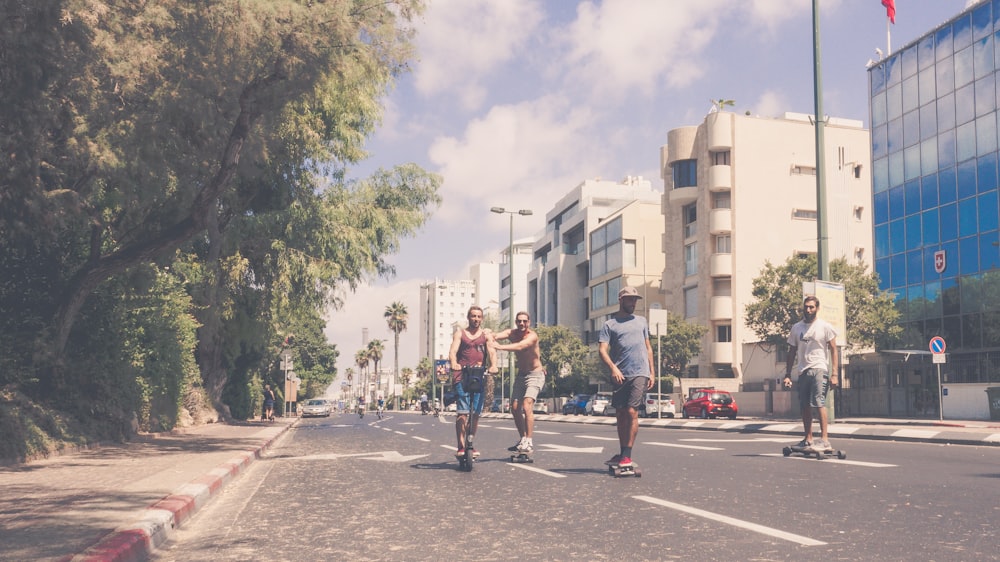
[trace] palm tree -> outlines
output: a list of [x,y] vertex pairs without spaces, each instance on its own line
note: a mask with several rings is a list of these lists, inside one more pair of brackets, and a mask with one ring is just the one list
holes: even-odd
[[[394,334],[394,380],[398,381],[400,376],[399,367],[399,343],[400,333],[406,330],[407,326],[408,312],[406,307],[403,303],[396,301],[386,307],[384,315],[389,328]],[[398,397],[396,407],[398,410]]]
[[361,349],[356,352],[355,357],[355,363],[359,368],[359,373],[360,377],[357,396],[358,395],[362,397],[367,389],[367,379],[364,374],[370,360],[367,349]]
[[379,393],[381,390],[381,379],[379,373],[379,366],[384,354],[384,345],[383,340],[376,339],[369,341],[367,348],[367,355],[374,365],[374,371],[376,379],[376,389]]

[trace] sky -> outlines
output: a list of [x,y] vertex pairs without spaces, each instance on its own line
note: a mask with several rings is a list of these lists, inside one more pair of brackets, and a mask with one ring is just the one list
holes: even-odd
[[[440,206],[417,236],[403,240],[399,253],[388,258],[397,273],[392,279],[377,279],[344,296],[344,307],[328,313],[327,339],[339,348],[338,374],[354,364],[354,353],[363,348],[362,331],[367,327],[369,339],[386,339],[384,368],[392,369],[393,337],[383,315],[390,302],[403,302],[409,311],[408,329],[400,335],[400,367],[415,368],[419,357],[419,285],[435,279],[467,279],[471,264],[498,261],[510,238],[510,216],[490,213],[490,206],[533,210],[534,216],[514,218],[514,238],[526,237],[544,229],[545,216],[555,202],[586,179],[620,180],[626,176],[644,176],[660,191],[659,154],[669,129],[700,124],[717,99],[735,100],[729,111],[776,118],[786,112],[814,114],[812,0],[428,0],[428,9],[415,24],[417,56],[385,101],[383,124],[367,145],[371,157],[348,173],[353,178],[366,177],[372,170],[412,162],[443,177]],[[867,62],[878,59],[876,48],[892,53],[964,10],[971,0],[895,0],[896,24],[890,26],[880,0],[820,0],[820,55],[823,111],[827,116],[860,120],[868,127]]]

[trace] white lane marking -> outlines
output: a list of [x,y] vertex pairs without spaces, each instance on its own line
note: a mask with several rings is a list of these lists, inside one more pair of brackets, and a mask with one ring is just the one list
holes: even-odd
[[762,442],[795,443],[799,441],[799,439],[775,437],[771,437],[769,438],[719,439],[707,438],[691,438],[679,439],[679,441],[692,442],[702,442],[721,443],[732,442],[741,443]]
[[[861,461],[857,461],[844,459],[844,460],[833,458],[827,458],[822,460],[823,463],[838,464],[844,464],[867,467],[878,468],[894,468],[898,466],[893,464],[878,463]],[[786,458],[798,460],[802,460],[814,462],[821,462],[813,457],[804,457],[796,455],[791,455]],[[759,454],[759,456],[778,457],[784,456],[783,454],[773,453]]]
[[521,469],[528,470],[541,474],[556,478],[565,478],[566,475],[556,473],[546,470],[534,467],[524,463],[518,463],[510,463],[511,465]]
[[430,440],[422,437],[416,436],[412,436],[414,439],[425,442],[430,442]]
[[390,428],[384,427],[379,426],[379,428],[385,431],[393,432],[391,431],[394,431]]
[[995,433],[997,434],[992,434],[989,436],[983,439],[984,442],[1000,442],[1000,433]]
[[558,432],[536,430],[532,433],[536,434],[553,435],[560,435],[560,433]]
[[394,433],[401,435],[409,435],[405,432],[402,432],[402,431],[395,430]]
[[545,452],[561,452],[584,453],[595,453],[599,454],[603,451],[603,447],[582,447],[584,448],[567,446],[546,443],[542,443],[537,445],[540,447],[545,447]]
[[617,441],[620,440],[616,437],[603,437],[595,436],[581,435],[577,435],[578,438],[595,440],[612,441]]
[[700,517],[734,526],[773,537],[797,543],[803,546],[819,546],[828,544],[822,541],[749,522],[679,504],[647,496],[633,496],[634,499],[651,503]]
[[643,444],[660,446],[701,450],[712,451],[724,450],[724,448],[716,447],[711,447],[691,445],[676,444],[657,442],[643,442]]

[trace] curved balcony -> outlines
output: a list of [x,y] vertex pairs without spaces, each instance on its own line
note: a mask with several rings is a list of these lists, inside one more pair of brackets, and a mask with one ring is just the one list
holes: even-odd
[[698,189],[695,185],[691,187],[675,188],[670,190],[669,195],[669,200],[671,204],[685,205],[692,203],[697,200],[698,194]]
[[724,112],[718,112],[707,115],[706,119],[708,150],[713,151],[717,151],[731,149],[733,144],[732,139],[732,132],[733,114]]
[[732,319],[733,300],[731,296],[715,296],[710,298],[710,308],[709,312],[710,316],[710,320],[715,321]]
[[671,164],[677,161],[695,158],[695,143],[698,127],[682,127],[668,132],[668,142],[665,156],[666,160],[661,168],[668,169]]
[[710,344],[711,348],[711,363],[731,364],[733,361],[733,344],[730,342],[714,342]]
[[732,189],[732,171],[730,165],[713,165],[708,168],[708,189],[713,192],[728,191]]
[[727,253],[723,254],[714,254],[710,256],[710,277],[731,277],[733,273],[732,254]]
[[717,234],[729,232],[732,232],[732,209],[724,208],[719,209],[712,209],[709,214],[709,229],[711,234]]

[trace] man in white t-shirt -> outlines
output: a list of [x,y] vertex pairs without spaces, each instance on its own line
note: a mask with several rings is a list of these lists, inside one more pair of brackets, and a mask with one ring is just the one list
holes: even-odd
[[[793,325],[787,341],[789,345],[786,366],[786,374],[783,382],[785,387],[790,387],[792,383],[791,376],[793,366],[798,365],[798,390],[805,438],[797,445],[804,448],[811,448],[818,451],[827,450],[831,448],[828,438],[828,418],[825,404],[825,400],[829,387],[838,385],[838,359],[836,341],[836,331],[830,323],[817,317],[820,305],[819,300],[814,296],[809,296],[804,299],[803,308],[803,320]],[[813,442],[812,423],[814,408],[820,421],[821,437],[820,441]]]

